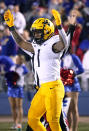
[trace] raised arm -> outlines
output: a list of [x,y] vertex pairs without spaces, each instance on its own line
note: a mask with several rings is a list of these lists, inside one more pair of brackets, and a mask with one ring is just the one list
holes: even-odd
[[52,13],[55,19],[56,24],[58,29],[59,35],[61,41],[57,42],[54,47],[56,49],[54,50],[60,51],[66,48],[67,48],[68,44],[68,39],[67,35],[61,25],[61,17],[58,11],[54,9],[53,8]]
[[29,42],[28,42],[24,39],[23,38],[16,30],[14,24],[14,19],[13,14],[11,14],[10,10],[6,10],[8,11],[5,11],[4,15],[4,19],[6,23],[9,27],[10,31],[12,34],[16,42],[19,46],[20,47],[30,52],[34,53],[34,50],[32,44]]

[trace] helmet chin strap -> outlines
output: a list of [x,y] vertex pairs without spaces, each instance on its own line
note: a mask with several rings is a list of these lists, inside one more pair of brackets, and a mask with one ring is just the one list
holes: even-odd
[[44,42],[42,39],[42,38],[37,39],[39,38],[35,38],[36,43],[40,45]]

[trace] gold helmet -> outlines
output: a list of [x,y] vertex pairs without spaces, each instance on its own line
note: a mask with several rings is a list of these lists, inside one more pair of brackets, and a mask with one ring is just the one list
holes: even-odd
[[36,32],[34,31],[37,31],[43,33],[41,34],[41,38],[38,40],[39,39],[35,39],[34,35],[33,36],[36,41],[38,44],[43,44],[41,43],[48,39],[53,35],[54,31],[54,25],[53,24],[49,19],[45,18],[38,18],[38,19],[34,21],[31,27],[31,30],[33,34]]

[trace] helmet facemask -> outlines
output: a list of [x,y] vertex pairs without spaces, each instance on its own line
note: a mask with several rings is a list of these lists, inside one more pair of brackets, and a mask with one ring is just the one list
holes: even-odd
[[41,29],[33,29],[32,32],[32,36],[34,40],[35,40],[37,44],[41,45],[44,41],[43,36],[43,30]]

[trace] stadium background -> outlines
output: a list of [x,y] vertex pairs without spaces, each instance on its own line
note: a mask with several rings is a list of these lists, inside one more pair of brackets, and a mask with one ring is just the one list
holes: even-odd
[[[77,23],[79,28],[77,29],[73,39],[72,42],[72,49],[74,54],[78,55],[84,67],[84,68],[87,72],[87,75],[86,73],[82,76],[79,77],[80,82],[82,91],[80,92],[78,105],[79,109],[79,115],[84,117],[80,117],[80,124],[79,131],[88,131],[89,127],[87,127],[87,124],[89,124],[89,72],[88,74],[89,66],[89,57],[88,59],[89,53],[89,0],[39,0],[18,0],[20,1],[14,0],[0,0],[0,14],[3,15],[4,11],[8,8],[13,11],[14,16],[15,20],[15,25],[20,34],[26,39],[26,40],[31,41],[31,34],[30,29],[32,22],[36,19],[40,17],[50,18],[53,22],[53,19],[51,13],[51,9],[55,8],[56,9],[60,12],[62,16],[62,20],[64,28],[66,29],[68,23],[67,19],[70,12],[73,8],[77,9],[78,11]],[[25,119],[24,117],[23,121],[26,122],[28,109],[30,105],[31,100],[35,92],[35,89],[33,88],[34,82],[33,73],[31,65],[31,58],[20,49],[16,44],[14,40],[10,37],[10,33],[7,30],[7,28],[5,24],[0,23],[0,57],[5,56],[9,57],[14,61],[17,54],[22,54],[25,56],[26,60],[26,65],[29,69],[29,73],[26,77],[25,80],[25,84],[24,91],[25,95],[23,105]],[[6,125],[6,123],[9,119],[10,123],[12,121],[11,117],[11,113],[7,95],[7,89],[4,78],[5,77],[0,74],[0,123],[5,122],[6,126],[7,128],[8,126],[8,122]],[[4,69],[2,64],[2,60],[0,58],[0,72]],[[4,124],[0,124],[0,130],[4,130],[3,125]],[[81,126],[81,123],[85,123],[83,124]],[[55,33],[57,33],[56,30]]]

